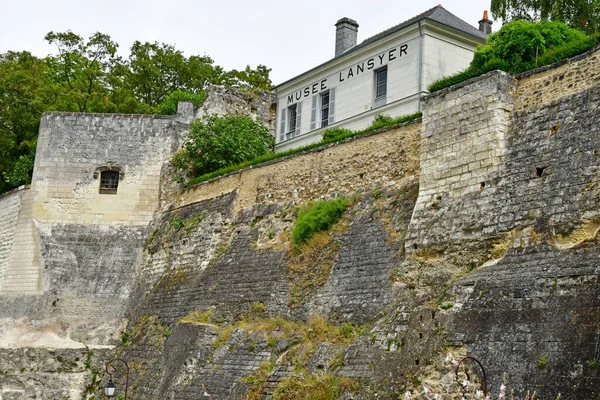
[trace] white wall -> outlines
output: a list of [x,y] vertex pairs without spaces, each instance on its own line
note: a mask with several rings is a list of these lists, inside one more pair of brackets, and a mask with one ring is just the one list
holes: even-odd
[[[347,57],[343,57],[316,71],[287,84],[281,85],[278,89],[278,101],[277,136],[276,141],[280,142],[281,124],[281,112],[286,110],[292,104],[302,103],[301,124],[300,135],[310,132],[311,120],[312,98],[332,88],[336,90],[334,112],[336,123],[347,119],[362,113],[368,112],[375,108],[374,99],[374,71],[387,65],[388,71],[388,93],[387,104],[408,97],[416,92],[418,81],[419,38],[415,29],[409,31],[354,52]],[[364,71],[359,70],[357,65],[364,66]],[[310,94],[306,96],[305,88],[309,88]],[[294,96],[293,102],[288,101],[290,95]],[[313,86],[316,82],[315,90],[313,94]],[[371,59],[373,64],[368,65]]]
[[[420,94],[425,92],[428,85],[439,78],[455,73],[467,67],[471,60],[477,43],[476,39],[450,31],[441,25],[423,21],[420,29],[417,23],[378,41],[330,62],[314,71],[309,72],[277,87],[277,100],[276,151],[283,151],[319,141],[325,128],[320,128],[320,118],[317,112],[317,129],[311,129],[311,114],[313,97],[335,87],[334,123],[327,127],[338,126],[355,130],[364,129],[370,125],[375,115],[384,114],[394,117],[419,111]],[[285,134],[289,128],[288,107],[301,102],[300,135],[292,139],[281,138],[282,129],[281,124],[282,113],[286,115]],[[386,104],[382,106],[375,106],[375,70],[387,65],[388,75]],[[364,72],[358,71],[357,65],[364,65]],[[369,70],[369,60],[373,60],[372,66]]]
[[455,38],[444,35],[434,30],[428,30],[424,37],[423,87],[426,91],[427,86],[436,80],[459,72],[467,68],[472,59],[475,48],[474,46],[459,41]]

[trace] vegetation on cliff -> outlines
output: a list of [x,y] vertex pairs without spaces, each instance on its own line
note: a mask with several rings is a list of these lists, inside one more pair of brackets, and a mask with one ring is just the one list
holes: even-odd
[[504,25],[500,30],[489,36],[486,44],[478,48],[468,68],[461,72],[435,81],[428,88],[429,92],[434,92],[488,72],[494,70],[501,70],[513,74],[519,73],[556,62],[582,53],[594,47],[597,42],[595,36],[587,36],[581,31],[571,28],[560,22],[530,22],[522,20],[517,20]]
[[247,91],[271,89],[270,70],[261,64],[255,69],[225,71],[208,56],[186,56],[172,45],[161,43],[142,43],[137,41],[132,45],[127,59],[117,55],[118,45],[109,35],[98,32],[85,39],[81,36],[70,32],[49,32],[45,37],[48,43],[56,45],[57,53],[41,59],[26,51],[9,51],[0,55],[0,143],[0,193],[30,182],[41,114],[48,111],[115,113],[175,114],[177,100],[190,100],[199,105],[204,99],[204,89],[207,84],[218,84]]
[[267,127],[247,116],[227,115],[223,116],[211,115],[205,121],[195,120],[190,126],[190,131],[182,150],[175,155],[172,163],[178,174],[177,181],[184,182],[186,177],[193,177],[213,172],[222,168],[227,168],[258,157],[271,153],[274,145],[274,139]]

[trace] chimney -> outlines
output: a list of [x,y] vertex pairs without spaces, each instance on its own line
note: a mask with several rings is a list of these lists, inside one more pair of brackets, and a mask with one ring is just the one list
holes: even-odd
[[492,21],[488,19],[488,12],[489,11],[485,10],[483,15],[483,19],[479,21],[479,30],[487,35],[489,35],[492,31]]
[[359,25],[356,21],[346,17],[341,19],[335,24],[336,28],[335,57],[337,57],[350,48],[357,44],[357,33]]

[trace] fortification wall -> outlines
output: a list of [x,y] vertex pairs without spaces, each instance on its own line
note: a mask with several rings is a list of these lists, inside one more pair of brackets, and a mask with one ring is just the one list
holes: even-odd
[[175,203],[178,207],[233,192],[237,193],[235,211],[250,207],[256,204],[271,204],[292,202],[300,204],[342,193],[352,193],[360,188],[380,186],[400,187],[416,181],[418,173],[419,133],[421,124],[417,121],[395,129],[390,129],[321,148],[300,155],[278,160],[261,165],[257,168],[250,168],[202,183],[182,193],[175,198]]
[[[41,223],[147,225],[156,209],[159,199],[161,169],[164,163],[177,148],[187,125],[179,123],[171,116],[62,113],[50,113],[44,115],[41,122],[32,187],[35,192],[34,218]],[[100,178],[97,169],[105,166],[119,167],[123,175],[116,194],[99,194]]]
[[[248,371],[261,371],[261,364],[269,360],[275,364],[260,392],[266,397],[297,368],[305,368],[303,375],[326,373],[362,379],[361,396],[393,396],[407,389],[421,390],[419,385],[454,393],[453,370],[444,367],[444,344],[458,355],[470,354],[481,360],[488,374],[488,386],[496,393],[505,373],[518,398],[535,389],[542,398],[580,399],[597,397],[599,379],[592,360],[598,359],[600,310],[598,261],[600,257],[598,206],[599,138],[596,113],[600,91],[595,75],[597,52],[558,66],[515,78],[497,71],[428,97],[422,121],[251,168],[203,183],[175,197],[172,205],[153,224],[132,303],[134,339],[123,353],[138,365],[145,361],[162,367],[136,371],[137,395],[152,398],[195,398],[207,392],[216,397],[243,398],[251,387]],[[313,349],[296,337],[241,324],[223,339],[227,326],[241,319],[275,316],[302,321],[319,314],[333,321],[366,324],[368,333],[347,345],[324,343]],[[294,207],[342,194],[356,199],[325,245],[314,245],[300,260],[290,249],[289,235],[295,220]],[[299,270],[319,283],[314,287],[300,287],[295,274]],[[582,84],[572,81],[589,73],[593,81]],[[203,312],[205,320],[191,321]],[[172,356],[159,349],[174,349]]]
[[[479,358],[487,370],[489,387],[496,393],[505,372],[517,398],[534,389],[541,398],[597,399],[600,379],[596,362],[600,357],[600,280],[600,212],[600,138],[597,111],[600,105],[599,50],[562,64],[517,77],[495,72],[427,97],[422,121],[359,137],[224,176],[161,199],[164,205],[150,222],[143,204],[126,189],[128,184],[151,192],[157,206],[160,191],[145,178],[126,180],[142,171],[155,179],[157,160],[146,160],[143,151],[129,159],[128,149],[109,147],[116,143],[142,143],[147,124],[155,158],[168,153],[170,144],[159,133],[166,131],[177,139],[179,126],[162,118],[142,117],[129,129],[128,118],[81,116],[89,130],[72,114],[47,119],[31,192],[41,200],[32,211],[41,218],[33,227],[44,257],[43,295],[4,297],[0,317],[0,353],[10,357],[9,372],[0,376],[6,395],[36,396],[40,383],[30,383],[36,371],[18,371],[25,356],[13,347],[28,347],[44,358],[44,347],[63,345],[60,357],[80,355],[84,344],[118,346],[110,351],[130,361],[132,397],[198,399],[206,392],[215,398],[245,398],[260,378],[259,394],[268,398],[291,375],[304,382],[314,380],[321,388],[330,374],[360,380],[357,393],[343,392],[341,398],[392,398],[408,389],[421,391],[420,385],[455,393],[454,370],[443,366],[446,348]],[[290,235],[299,205],[340,195],[353,199],[340,222],[299,254],[291,250]],[[91,169],[111,161],[124,165],[123,203],[135,218],[131,220],[92,203],[98,190]],[[338,330],[345,339],[323,338],[321,328],[306,327],[307,321],[318,314],[335,323],[361,324],[362,335],[348,334],[348,324]],[[74,399],[91,380],[74,358],[70,368]],[[7,232],[15,232],[15,193],[4,199],[10,216],[3,224]],[[296,329],[284,324],[274,327],[268,316],[296,321]],[[74,150],[68,150],[79,134],[88,139]],[[86,220],[84,214],[96,209],[100,215]],[[191,107],[177,119],[187,121]],[[121,345],[116,334],[126,328]],[[47,391],[58,399],[64,392]]]
[[3,210],[0,216],[0,287],[2,289],[8,267],[11,260],[12,250],[15,237],[18,233],[17,228],[19,220],[19,215],[23,199],[29,187],[24,186],[0,196],[0,210]]
[[6,269],[10,259],[10,255],[16,228],[22,196],[22,190],[14,190],[0,197],[0,209],[5,210],[0,217],[0,236],[1,240],[0,245],[0,287],[4,280]]
[[206,89],[206,101],[194,110],[193,117],[197,119],[203,119],[211,115],[223,115],[227,114],[240,115],[246,115],[265,124],[273,135],[275,134],[276,104],[276,98],[275,94],[268,92],[244,92],[236,89],[215,85],[209,85]]

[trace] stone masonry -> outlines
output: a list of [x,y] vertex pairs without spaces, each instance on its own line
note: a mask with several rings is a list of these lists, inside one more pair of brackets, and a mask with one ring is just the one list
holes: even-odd
[[[198,399],[210,393],[211,399],[270,398],[300,385],[306,390],[335,387],[322,382],[343,382],[337,396],[344,399],[399,398],[405,390],[422,392],[422,385],[444,393],[447,398],[460,398],[453,371],[444,365],[445,351],[478,357],[488,372],[488,388],[495,394],[505,378],[518,399],[535,389],[539,398],[596,399],[600,394],[600,262],[600,135],[597,112],[600,106],[599,49],[566,62],[516,77],[496,71],[426,97],[422,120],[346,140],[226,175],[184,190],[167,181],[167,161],[180,145],[192,116],[229,108],[235,101],[218,101],[201,111],[183,103],[177,117],[59,114],[44,115],[32,186],[1,197],[0,239],[0,361],[0,399],[93,399],[107,379],[101,372],[103,362],[113,356],[125,358],[131,366],[130,395],[137,399]],[[325,236],[299,251],[292,250],[290,238],[299,206],[342,195],[351,202],[339,221]],[[117,195],[99,195],[95,170],[110,164],[124,172]],[[319,326],[307,327],[319,315],[340,331],[323,342]],[[253,115],[269,119],[268,99],[246,99],[263,104]],[[59,385],[39,381],[53,375]]]

